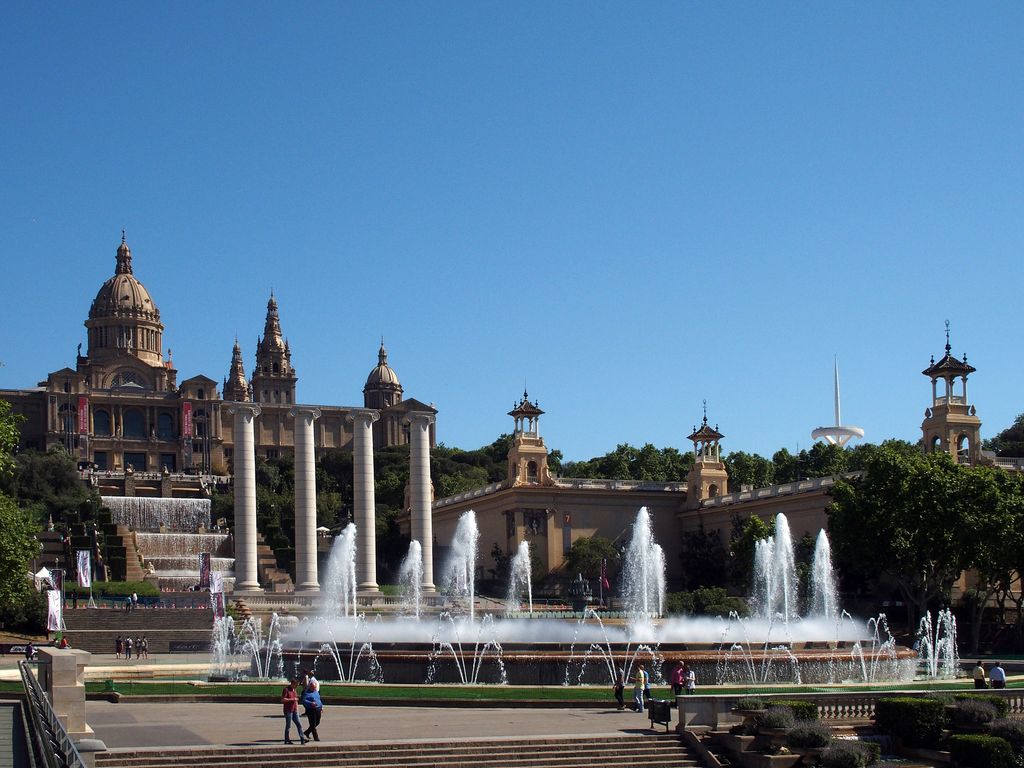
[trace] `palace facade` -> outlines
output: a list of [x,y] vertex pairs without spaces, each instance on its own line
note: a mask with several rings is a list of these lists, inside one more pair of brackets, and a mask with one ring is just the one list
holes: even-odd
[[[292,364],[290,344],[282,333],[277,300],[270,295],[264,329],[257,342],[254,369],[247,380],[240,345],[235,341],[227,377],[220,382],[201,373],[179,381],[170,348],[164,354],[162,317],[153,297],[134,273],[132,253],[124,237],[116,251],[114,274],[103,283],[92,302],[85,323],[88,344],[83,355],[81,343],[74,365],[57,370],[33,387],[0,390],[0,398],[11,402],[14,412],[24,417],[19,449],[45,450],[63,445],[94,478],[104,494],[130,493],[167,495],[167,483],[146,486],[145,479],[175,478],[174,495],[202,492],[198,477],[228,475],[232,461],[233,443],[232,418],[226,405],[234,400],[259,402],[262,412],[255,425],[256,454],[269,459],[294,449],[294,418],[289,412],[297,402],[297,373]],[[402,421],[408,412],[434,410],[416,399],[406,399],[398,376],[390,364],[382,341],[377,362],[365,380],[362,406],[320,405],[314,435],[317,453],[332,449],[351,449],[353,430],[350,415],[354,408],[370,408],[380,412],[373,434],[375,447],[408,444],[408,432]]]

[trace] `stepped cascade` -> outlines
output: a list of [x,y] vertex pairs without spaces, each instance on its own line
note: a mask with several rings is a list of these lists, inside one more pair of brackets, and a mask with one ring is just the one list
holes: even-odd
[[209,529],[211,524],[211,499],[103,496],[102,501],[104,506],[111,510],[113,523],[127,526],[137,531],[153,531],[164,530],[178,532],[194,532],[200,529]]
[[199,554],[206,553],[211,554],[211,570],[222,574],[225,591],[232,591],[235,579],[234,560],[231,556],[231,544],[229,535],[220,533],[166,533],[136,532],[136,545],[147,568],[152,565],[162,591],[187,591],[196,586],[199,580]]

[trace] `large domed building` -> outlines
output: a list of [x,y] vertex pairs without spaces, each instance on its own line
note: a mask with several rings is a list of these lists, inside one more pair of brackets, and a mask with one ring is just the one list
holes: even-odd
[[[263,412],[254,425],[257,455],[272,459],[294,449],[294,419],[289,412],[296,403],[297,373],[292,365],[290,344],[282,332],[277,299],[270,295],[263,334],[258,338],[251,380],[246,378],[241,346],[235,339],[227,376],[219,387],[215,379],[199,374],[178,383],[170,349],[163,351],[163,323],[154,298],[134,273],[131,250],[123,233],[116,254],[114,274],[103,283],[92,302],[86,319],[87,349],[83,355],[81,343],[75,366],[55,371],[35,387],[0,391],[0,398],[12,403],[14,411],[24,416],[20,448],[43,450],[61,444],[92,473],[103,494],[175,495],[201,493],[200,475],[223,475],[230,471],[233,445],[232,417],[226,406],[229,401],[256,401]],[[377,365],[371,370],[363,390],[363,406],[381,413],[373,428],[375,447],[406,444],[409,437],[403,421],[408,412],[434,409],[414,399],[403,399],[403,389],[381,342]],[[317,405],[321,415],[314,428],[316,450],[351,449],[353,406]]]

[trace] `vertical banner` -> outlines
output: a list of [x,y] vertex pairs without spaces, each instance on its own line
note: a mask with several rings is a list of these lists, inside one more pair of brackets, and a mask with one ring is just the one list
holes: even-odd
[[79,396],[78,401],[78,408],[77,412],[78,422],[78,433],[85,436],[89,431],[89,420],[88,399],[84,396]]
[[211,554],[207,552],[199,553],[199,589],[210,589],[211,585]]
[[64,585],[64,569],[51,569],[51,582],[53,585],[54,589],[58,594],[63,595]]
[[211,572],[210,577],[210,584],[209,588],[211,593],[223,593],[223,576],[221,572]]
[[190,401],[185,401],[182,405],[182,434],[189,442],[193,436],[192,411],[192,405]]
[[211,607],[214,620],[224,618],[226,612],[225,608],[224,595],[222,592],[210,593]]
[[56,589],[47,591],[48,612],[47,625],[47,631],[57,631],[61,630],[63,625],[61,592]]
[[79,587],[86,588],[91,588],[91,554],[89,550],[76,550],[77,570],[77,582]]

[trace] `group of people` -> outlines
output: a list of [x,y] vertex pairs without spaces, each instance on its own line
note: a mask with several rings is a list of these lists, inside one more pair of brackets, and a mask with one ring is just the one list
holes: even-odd
[[125,597],[124,602],[124,608],[125,612],[131,612],[137,609],[139,600],[137,592],[132,592],[131,595]]
[[[669,675],[669,682],[675,696],[682,695],[684,688],[687,694],[694,694],[696,686],[696,677],[694,669],[681,661],[677,661]],[[645,711],[645,704],[651,697],[651,687],[650,674],[643,664],[637,664],[636,671],[634,675],[634,700],[633,711],[640,712]],[[619,710],[624,710],[626,706],[624,701],[625,675],[624,668],[618,668],[613,690]]]
[[[301,745],[310,740],[321,741],[317,730],[322,717],[323,705],[319,690],[319,682],[310,670],[301,670],[299,677],[292,678],[282,692],[281,699],[285,721],[284,744],[294,743],[290,736],[292,723],[294,723]],[[309,726],[304,730],[297,710],[301,703]]]
[[119,634],[115,641],[115,658],[122,659],[122,653],[125,660],[130,660],[134,651],[135,659],[148,658],[148,641],[145,635],[139,636],[134,639],[129,636],[123,639]]
[[986,671],[982,661],[978,660],[972,674],[975,689],[981,689],[988,688],[990,681],[992,689],[1001,689],[1005,688],[1006,680],[1006,674],[1000,662],[996,660],[995,664],[988,673],[988,678],[986,681]]

